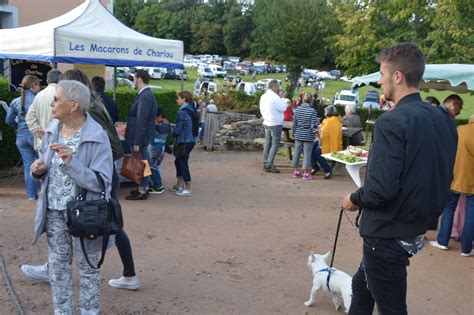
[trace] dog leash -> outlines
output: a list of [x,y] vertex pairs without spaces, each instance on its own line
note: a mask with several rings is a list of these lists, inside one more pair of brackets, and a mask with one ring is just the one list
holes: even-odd
[[329,268],[328,274],[326,282],[327,287],[329,291],[330,293],[331,291],[329,284],[330,278],[333,270],[332,269],[337,245],[338,237],[340,229],[342,218],[343,212],[344,214],[344,210],[341,206],[341,208],[339,216],[338,223],[336,231],[333,249],[332,253],[331,262]]

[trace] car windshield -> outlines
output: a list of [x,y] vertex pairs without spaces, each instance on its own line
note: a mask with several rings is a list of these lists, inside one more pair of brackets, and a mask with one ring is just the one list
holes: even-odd
[[355,100],[355,96],[347,95],[340,95],[340,100],[345,101],[353,101]]
[[367,95],[365,99],[365,102],[378,102],[378,97],[377,97],[373,95]]

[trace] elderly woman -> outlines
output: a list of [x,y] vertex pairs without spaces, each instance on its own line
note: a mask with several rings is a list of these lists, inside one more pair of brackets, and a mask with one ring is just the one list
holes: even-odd
[[189,168],[189,156],[195,144],[195,138],[193,135],[193,120],[198,119],[198,114],[191,104],[193,104],[192,94],[187,91],[182,91],[178,93],[177,99],[177,103],[179,107],[175,131],[174,129],[173,134],[175,138],[175,146],[181,146],[185,148],[183,154],[175,154],[175,163],[177,178],[177,184],[170,189],[175,192],[179,196],[192,196],[191,181],[191,176]]
[[[99,199],[101,190],[95,172],[101,176],[105,184],[107,196],[110,196],[113,163],[109,140],[103,128],[86,113],[90,100],[90,93],[88,88],[80,82],[65,80],[58,83],[52,104],[53,121],[45,132],[39,152],[40,158],[31,165],[31,174],[41,181],[41,190],[36,210],[35,231],[33,243],[34,245],[42,233],[46,232],[48,247],[48,255],[49,277],[55,314],[73,314],[72,261],[74,251],[79,272],[80,290],[79,308],[80,314],[99,314],[99,297],[100,271],[89,266],[81,249],[80,240],[70,235],[66,223],[66,210],[68,202],[75,199],[81,187],[88,191],[87,200]],[[90,263],[97,266],[102,243],[102,237],[95,240],[84,240],[86,250]]]
[[[313,148],[313,144],[318,123],[318,117],[315,109],[310,105],[313,99],[312,94],[306,94],[304,97],[303,103],[295,109],[293,120],[293,126],[295,142],[295,150],[292,162],[292,166],[294,169],[293,177],[308,180],[314,179],[310,173],[311,167],[311,157]],[[300,156],[303,150],[304,150],[302,171],[303,169],[303,174],[300,172],[299,165]]]
[[[346,115],[342,118],[342,125],[346,127],[358,128],[362,128],[360,116],[359,115],[355,113],[356,105],[354,104],[349,104],[345,106],[345,111]],[[362,145],[364,140],[364,138],[362,132],[358,132],[351,137],[350,142],[351,145]]]
[[33,135],[29,130],[25,118],[26,118],[26,114],[36,95],[41,89],[40,79],[38,77],[31,75],[27,75],[22,79],[21,86],[21,96],[13,100],[5,120],[7,124],[16,130],[16,144],[21,156],[24,168],[24,174],[26,193],[29,200],[35,200],[37,196],[37,185],[29,173],[30,166],[36,158],[36,154],[34,148],[34,139]]
[[325,108],[325,118],[321,124],[319,132],[321,148],[323,154],[342,150],[342,129],[341,118],[338,113],[336,107],[332,105],[330,105]]

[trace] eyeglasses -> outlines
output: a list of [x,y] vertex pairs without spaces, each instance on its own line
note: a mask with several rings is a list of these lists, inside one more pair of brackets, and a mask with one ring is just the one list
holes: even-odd
[[60,99],[55,96],[53,98],[53,102],[56,102],[54,103],[61,101],[72,101],[74,100],[66,99]]

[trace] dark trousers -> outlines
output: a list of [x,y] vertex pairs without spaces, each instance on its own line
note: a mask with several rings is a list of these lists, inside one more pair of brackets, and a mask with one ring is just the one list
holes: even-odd
[[377,303],[379,315],[400,315],[407,314],[406,296],[407,286],[407,273],[406,268],[409,264],[410,255],[393,239],[377,239],[364,237],[363,242],[363,256],[361,264],[358,270],[352,280],[352,300],[349,315],[370,315],[373,313],[374,303]]
[[321,156],[321,149],[318,141],[315,141],[313,146],[311,160],[312,169],[313,169],[317,171],[321,168],[317,165],[319,164],[323,169],[325,173],[329,173],[331,170],[331,168],[326,160],[326,159]]
[[189,157],[190,153],[194,147],[195,143],[193,142],[188,142],[184,145],[186,145],[186,152],[187,152],[185,156],[177,157],[176,157],[175,161],[176,173],[176,177],[182,177],[184,181],[186,184],[191,183],[191,176],[189,168]]
[[[116,246],[120,256],[123,266],[123,276],[127,277],[131,277],[136,275],[135,273],[133,256],[130,242],[128,237],[124,229],[122,229],[115,235],[116,239]],[[115,167],[114,167],[112,180],[111,187],[112,185],[111,193],[111,197],[118,200],[118,190],[120,186],[120,180],[119,176]]]

